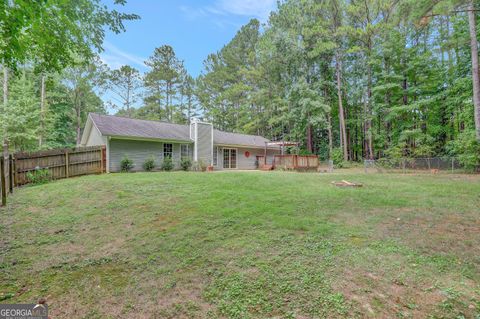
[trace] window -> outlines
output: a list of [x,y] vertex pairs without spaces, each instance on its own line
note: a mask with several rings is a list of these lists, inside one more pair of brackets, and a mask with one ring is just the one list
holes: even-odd
[[172,158],[173,150],[173,145],[171,144],[164,144],[164,153],[163,151],[164,158],[168,158],[166,157]]
[[187,158],[191,157],[189,155],[189,145],[187,144],[182,144],[181,147],[181,156],[182,160],[183,158]]
[[224,149],[223,152],[223,167],[229,169],[234,169],[237,167],[236,164],[237,157],[236,154],[237,153],[236,149]]
[[217,160],[218,154],[218,148],[216,147],[214,147],[213,152],[213,165],[215,166],[219,165],[217,164],[218,162],[218,158]]

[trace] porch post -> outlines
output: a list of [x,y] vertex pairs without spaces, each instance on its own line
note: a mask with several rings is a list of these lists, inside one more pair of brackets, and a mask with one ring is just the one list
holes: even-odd
[[268,164],[267,163],[267,143],[269,142],[265,142],[264,157],[264,165]]

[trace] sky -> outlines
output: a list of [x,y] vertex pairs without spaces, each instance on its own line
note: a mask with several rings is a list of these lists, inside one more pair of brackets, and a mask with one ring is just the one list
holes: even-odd
[[[102,60],[112,68],[117,68],[123,65],[128,64],[144,73],[147,69],[143,63],[152,53],[155,48],[165,44],[173,47],[179,59],[184,60],[184,64],[191,75],[195,77],[199,75],[202,70],[203,62],[209,54],[218,51],[233,38],[238,30],[252,18],[257,18],[262,22],[266,22],[270,12],[276,8],[276,0],[128,0],[127,5],[123,7],[116,6],[123,12],[134,13],[140,16],[140,20],[126,22],[126,32],[121,34],[107,33],[104,44],[105,51],[101,54]],[[110,6],[112,0],[103,0]]]

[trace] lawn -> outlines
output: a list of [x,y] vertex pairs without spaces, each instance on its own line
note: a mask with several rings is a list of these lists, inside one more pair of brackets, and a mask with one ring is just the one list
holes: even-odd
[[[7,208],[0,210],[0,303],[33,303],[40,297],[46,298],[53,318],[330,318],[372,317],[377,318],[480,318],[480,176],[367,174],[346,172],[329,174],[275,172],[239,172],[193,173],[156,173],[113,174],[69,179],[20,189],[10,198]],[[339,188],[330,184],[343,179],[365,183],[363,188]]]

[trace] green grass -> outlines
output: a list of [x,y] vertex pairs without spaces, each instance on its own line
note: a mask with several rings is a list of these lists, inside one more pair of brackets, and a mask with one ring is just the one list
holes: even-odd
[[[369,174],[343,172],[330,174],[274,172],[239,172],[193,173],[156,173],[114,174],[70,179],[19,189],[10,197],[8,206],[0,211],[0,303],[34,302],[41,297],[46,297],[54,318],[131,318],[146,317],[169,318],[350,318],[354,317],[425,318],[476,318],[480,317],[480,177],[453,175],[417,175]],[[343,179],[365,183],[363,188],[339,188],[330,184]]]

